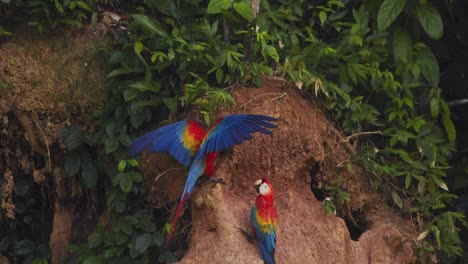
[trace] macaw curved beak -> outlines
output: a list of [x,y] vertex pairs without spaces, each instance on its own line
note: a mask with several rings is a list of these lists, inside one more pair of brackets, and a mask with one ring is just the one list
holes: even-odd
[[254,187],[258,194],[260,191],[259,189],[261,184],[262,184],[262,180],[258,180],[254,183]]

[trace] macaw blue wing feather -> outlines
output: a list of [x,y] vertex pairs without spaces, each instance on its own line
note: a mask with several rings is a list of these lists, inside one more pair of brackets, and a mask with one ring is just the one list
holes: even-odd
[[188,127],[187,121],[180,121],[175,123],[165,126],[150,132],[136,139],[130,144],[128,154],[131,156],[135,156],[147,149],[151,152],[167,152],[178,161],[186,167],[190,166],[192,159],[194,155],[194,151],[184,146],[184,140],[186,136],[186,131]]
[[219,119],[209,128],[200,148],[200,150],[196,157],[200,157],[208,153],[223,151],[233,146],[233,145],[242,143],[244,140],[248,140],[252,138],[251,133],[260,132],[264,134],[271,135],[271,131],[267,128],[276,128],[277,126],[271,122],[278,120],[275,118],[263,115],[251,115],[247,114],[245,115],[229,115]]

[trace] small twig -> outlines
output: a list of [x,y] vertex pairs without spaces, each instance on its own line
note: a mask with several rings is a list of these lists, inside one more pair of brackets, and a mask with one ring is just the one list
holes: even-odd
[[349,142],[349,140],[355,137],[357,137],[363,135],[378,134],[382,135],[384,134],[380,131],[370,131],[366,132],[360,132],[353,134],[349,136],[344,139],[341,139],[340,142]]
[[39,130],[45,141],[46,149],[47,149],[48,163],[49,163],[48,170],[50,174],[51,172],[51,157],[50,153],[49,144],[48,140],[43,130],[36,120],[32,115],[31,118],[39,129]]
[[240,108],[244,107],[253,101],[263,96],[270,95],[278,95],[283,96],[284,93],[263,93],[265,94],[261,94],[251,99],[245,103],[240,106]]
[[180,170],[185,168],[177,167],[179,168],[170,168],[161,173],[157,175],[154,181],[156,183],[159,179],[162,176],[171,171],[176,170]]
[[344,163],[349,162],[351,161],[348,159],[345,160],[341,161],[340,163],[336,165],[337,168],[342,166]]
[[28,61],[21,50],[19,50],[20,53],[25,62],[28,63]]
[[355,227],[361,229],[361,228],[357,222],[356,221],[353,215],[352,216],[352,212],[350,206],[349,201],[346,201],[345,204],[346,208],[348,212],[348,218]]
[[463,99],[455,100],[447,102],[448,106],[452,107],[454,106],[463,105],[461,104],[466,104],[468,103],[468,99],[464,98],[466,99]]
[[292,108],[294,115],[295,113],[295,117],[297,118],[294,119],[295,123],[293,126],[294,127],[296,127],[298,123],[298,119],[299,119],[297,112],[293,109]]
[[285,97],[287,94],[286,92],[284,93],[279,96],[272,99],[271,98],[271,102],[272,102],[281,98]]

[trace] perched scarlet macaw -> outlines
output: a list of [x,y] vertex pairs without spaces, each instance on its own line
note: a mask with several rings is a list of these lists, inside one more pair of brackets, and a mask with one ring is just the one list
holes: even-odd
[[260,253],[265,264],[275,264],[276,233],[278,224],[277,223],[277,212],[274,203],[274,192],[272,184],[266,179],[264,178],[255,182],[255,187],[259,195],[257,196],[255,204],[251,210],[250,216],[255,235],[259,241]]
[[271,135],[271,131],[266,128],[277,128],[271,122],[276,120],[275,118],[263,115],[229,115],[218,119],[205,131],[199,124],[194,121],[180,121],[160,128],[146,134],[136,139],[130,144],[130,148],[128,152],[130,156],[135,156],[147,148],[152,152],[167,152],[187,168],[190,167],[182,196],[179,204],[176,210],[167,242],[169,241],[174,230],[180,213],[183,206],[195,187],[197,179],[203,174],[210,177],[214,176],[214,161],[220,152],[244,141],[252,138],[251,134],[257,131],[266,134]]

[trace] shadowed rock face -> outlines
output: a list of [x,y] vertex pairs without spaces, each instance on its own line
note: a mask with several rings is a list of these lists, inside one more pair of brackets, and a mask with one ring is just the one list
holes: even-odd
[[[220,117],[230,113],[246,113],[265,114],[278,118],[278,128],[273,131],[273,137],[256,133],[254,138],[222,154],[218,160],[215,176],[223,178],[227,184],[211,188],[211,183],[198,184],[191,198],[192,212],[192,229],[188,252],[179,263],[263,263],[260,257],[257,242],[251,243],[244,237],[239,228],[250,231],[249,213],[257,194],[252,186],[255,180],[265,177],[271,181],[275,189],[275,203],[278,213],[279,229],[277,235],[276,263],[408,263],[414,261],[411,240],[414,235],[409,224],[402,219],[382,202],[378,195],[372,192],[367,177],[362,168],[354,163],[352,172],[345,173],[339,168],[350,156],[354,150],[348,145],[343,144],[341,135],[310,100],[303,97],[298,89],[280,80],[266,79],[262,88],[239,89],[233,94],[237,102],[235,107],[227,112],[220,113]],[[352,241],[344,220],[336,216],[324,213],[321,209],[321,202],[316,199],[310,189],[310,175],[311,163],[319,162],[322,168],[321,176],[326,183],[334,178],[338,172],[345,177],[345,184],[351,197],[349,211],[361,211],[370,228],[361,235],[358,241]]]

